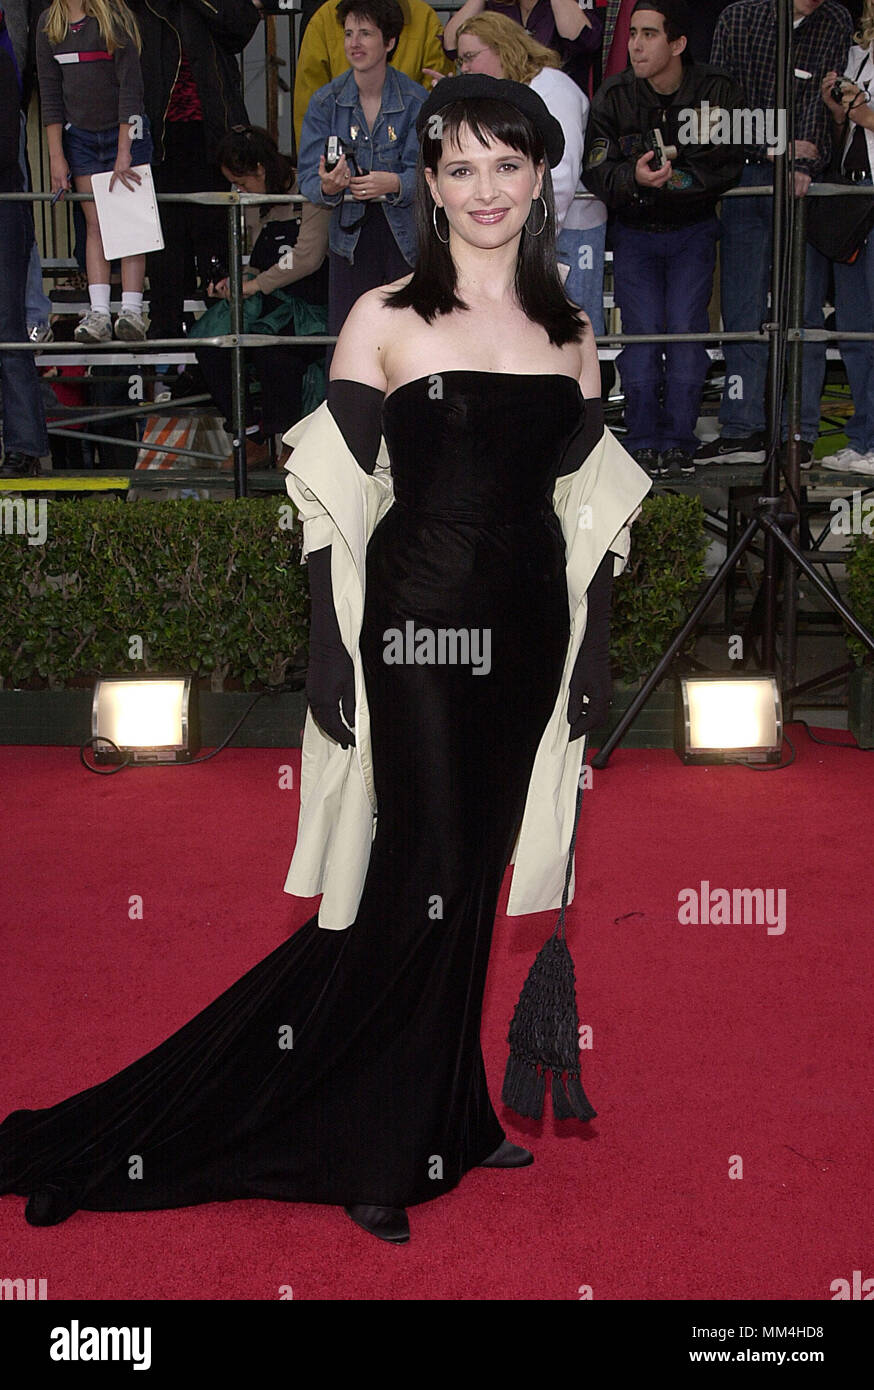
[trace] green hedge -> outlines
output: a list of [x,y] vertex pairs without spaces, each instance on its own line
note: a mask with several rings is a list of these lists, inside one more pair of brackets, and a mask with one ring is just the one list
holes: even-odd
[[[848,588],[848,604],[856,619],[870,632],[874,633],[874,542],[869,536],[859,535],[853,541],[852,553],[847,562]],[[847,630],[847,641],[850,652],[857,665],[872,664],[874,659],[868,649],[854,634]]]
[[[289,668],[305,660],[308,602],[305,571],[300,564],[301,529],[286,498],[209,502],[190,500],[127,504],[112,499],[53,500],[48,507],[47,543],[31,546],[21,534],[0,535],[0,675],[5,685],[48,683],[53,689],[100,672],[179,669],[204,677],[219,691],[229,679],[247,688],[256,683],[281,684]],[[144,660],[130,658],[130,637],[142,637]]]
[[[631,683],[652,670],[693,605],[704,575],[703,562],[707,547],[703,509],[699,497],[679,495],[658,495],[644,500],[641,514],[632,528],[632,546],[628,566],[616,582],[611,633],[611,648],[614,676]],[[694,648],[694,635],[689,641],[687,650]]]
[[[50,501],[46,544],[33,546],[12,524],[14,501],[7,502],[0,542],[0,680],[4,686],[61,686],[87,681],[100,672],[183,670],[209,680],[212,688],[281,684],[290,670],[306,660],[308,602],[306,569],[300,565],[301,527],[286,498],[239,501],[167,501],[131,505],[107,498]],[[686,611],[702,578],[703,516],[699,499],[667,496],[648,499],[633,532],[632,560],[616,587],[612,643],[617,677],[631,681],[651,668]],[[143,661],[131,657],[131,637],[142,638]]]

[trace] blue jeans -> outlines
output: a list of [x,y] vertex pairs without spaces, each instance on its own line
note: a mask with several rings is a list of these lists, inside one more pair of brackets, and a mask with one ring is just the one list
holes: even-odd
[[[622,331],[629,334],[707,332],[709,327],[707,310],[712,290],[719,222],[715,215],[693,225],[651,233],[612,222],[615,297],[622,315]],[[652,448],[662,452],[675,447],[692,454],[699,444],[695,431],[703,386],[710,360],[702,343],[633,344],[624,348],[618,360],[625,397],[626,449]]]
[[[32,354],[28,352],[0,352],[0,379],[3,401],[3,434],[5,451],[40,457],[48,453],[49,449],[40,385]],[[26,342],[25,289],[33,232],[29,209],[27,204],[0,202],[0,342]]]
[[[34,240],[31,250],[26,287],[26,320],[27,326],[48,324],[52,308],[51,302],[44,293],[41,264],[38,248]],[[19,162],[23,179],[23,191],[30,191],[31,187],[26,156],[26,119],[22,112],[19,154]]]
[[[772,233],[771,224],[772,200],[770,196],[726,198],[722,203],[721,282],[721,304],[724,329],[728,332],[756,331],[766,319],[770,280]],[[725,343],[724,350],[726,385],[719,417],[724,437],[741,438],[767,429],[765,401],[768,355],[768,344],[746,343]],[[804,343],[802,355],[801,433],[804,440],[812,443],[818,438],[826,357],[826,343]],[[822,328],[829,262],[808,244],[805,271],[804,326]],[[745,165],[739,186],[773,184],[773,170],[765,165]]]
[[565,283],[565,290],[569,298],[583,310],[589,318],[596,336],[605,334],[603,302],[604,258],[607,222],[587,230],[575,229],[565,229],[558,234],[556,241],[557,259],[571,267]]
[[[847,375],[855,412],[847,422],[846,433],[849,445],[861,455],[874,451],[874,341],[839,341],[838,345]],[[871,331],[874,324],[874,237],[870,235],[857,260],[851,265],[834,263],[836,326],[849,331]]]
[[[63,126],[62,135],[63,149],[73,178],[113,170],[117,156],[119,127],[116,125],[106,130],[96,132],[84,130],[68,122]],[[130,155],[132,166],[150,164],[153,156],[153,145],[148,117],[141,116],[143,135],[131,142]]]

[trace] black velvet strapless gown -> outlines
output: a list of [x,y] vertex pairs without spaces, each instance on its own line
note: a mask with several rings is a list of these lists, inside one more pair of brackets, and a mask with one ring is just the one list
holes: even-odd
[[[488,1095],[479,1037],[482,1000],[498,893],[521,819],[536,749],[557,697],[569,631],[564,541],[550,498],[565,446],[582,421],[584,406],[578,383],[566,376],[452,371],[406,383],[383,403],[383,429],[391,461],[396,500],[369,540],[361,645],[370,712],[378,822],[357,921],[345,932],[320,929],[314,917],[165,1042],[111,1078],[47,1109],[14,1111],[0,1127],[0,1192],[34,1196],[26,1215],[38,1223],[60,1219],[71,1210],[141,1210],[242,1198],[407,1206],[438,1197],[496,1149],[505,1137]],[[418,640],[423,629],[479,630],[470,663],[419,664],[384,660],[391,629]],[[280,1047],[281,1029],[291,1027],[292,1047]]]

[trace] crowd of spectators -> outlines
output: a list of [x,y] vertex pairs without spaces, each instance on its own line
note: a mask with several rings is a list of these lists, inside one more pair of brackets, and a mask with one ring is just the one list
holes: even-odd
[[[242,93],[239,58],[260,23],[260,0],[0,0],[0,193],[30,188],[25,115],[37,81],[54,194],[89,190],[97,172],[131,189],[140,181],[136,166],[149,165],[159,194],[226,190],[306,197],[305,204],[270,203],[246,209],[251,259],[243,292],[246,330],[279,334],[337,334],[359,294],[408,273],[416,259],[413,195],[418,149],[416,117],[432,85],[456,70],[531,84],[563,126],[566,156],[555,171],[556,251],[567,293],[602,334],[605,247],[612,250],[614,294],[626,334],[707,333],[719,256],[719,310],[726,332],[756,332],[767,317],[772,198],[722,198],[734,186],[771,185],[780,136],[775,108],[776,0],[467,0],[445,23],[424,0],[304,0],[287,154],[267,132],[251,124]],[[73,334],[81,343],[212,336],[229,328],[226,219],[220,207],[161,202],[165,250],[121,260],[121,312],[110,313],[113,268],[104,255],[94,204],[76,209],[90,304]],[[764,461],[766,346],[727,342],[719,438],[702,444],[696,434],[709,354],[696,343],[628,344],[620,354],[627,447],[654,477],[692,474],[701,463]],[[872,181],[874,145],[874,0],[793,0],[795,197],[830,171],[855,183]],[[52,336],[30,211],[24,203],[0,203],[0,340],[40,342]],[[248,354],[261,394],[246,397],[250,446],[281,432],[322,397],[330,352],[281,346]],[[31,355],[0,351],[5,477],[34,473],[47,447],[38,376]],[[874,329],[874,253],[866,243],[852,264],[839,264],[807,246],[805,324],[822,327],[824,302],[835,303],[837,330]],[[849,341],[841,347],[854,404],[845,447],[823,462],[874,474],[874,345]],[[802,462],[809,465],[819,430],[826,347],[808,342],[803,353]],[[207,346],[197,348],[198,372],[231,428],[228,355]],[[185,311],[185,299],[200,294],[209,308],[196,323]]]

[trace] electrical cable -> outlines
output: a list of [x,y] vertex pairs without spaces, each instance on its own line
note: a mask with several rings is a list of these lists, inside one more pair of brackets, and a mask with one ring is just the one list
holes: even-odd
[[[120,748],[104,734],[87,739],[79,748],[80,763],[90,772],[103,776],[113,775],[129,767],[138,770],[157,766],[177,768],[189,767],[209,761],[226,748],[233,737],[248,717],[256,704],[265,696],[298,691],[302,688],[302,683],[297,673],[301,668],[295,668],[296,674],[282,685],[265,689],[256,694],[249,705],[220,744],[208,753],[182,762],[171,762],[159,764],[153,762],[135,763],[129,755],[125,756]],[[110,745],[125,761],[110,768],[101,768],[86,760],[85,750],[98,743]]]
[[788,745],[792,756],[779,764],[756,764],[740,759],[729,758],[725,760],[728,764],[740,766],[755,772],[776,772],[784,770],[792,765],[796,758],[796,750],[784,728],[783,738]]

